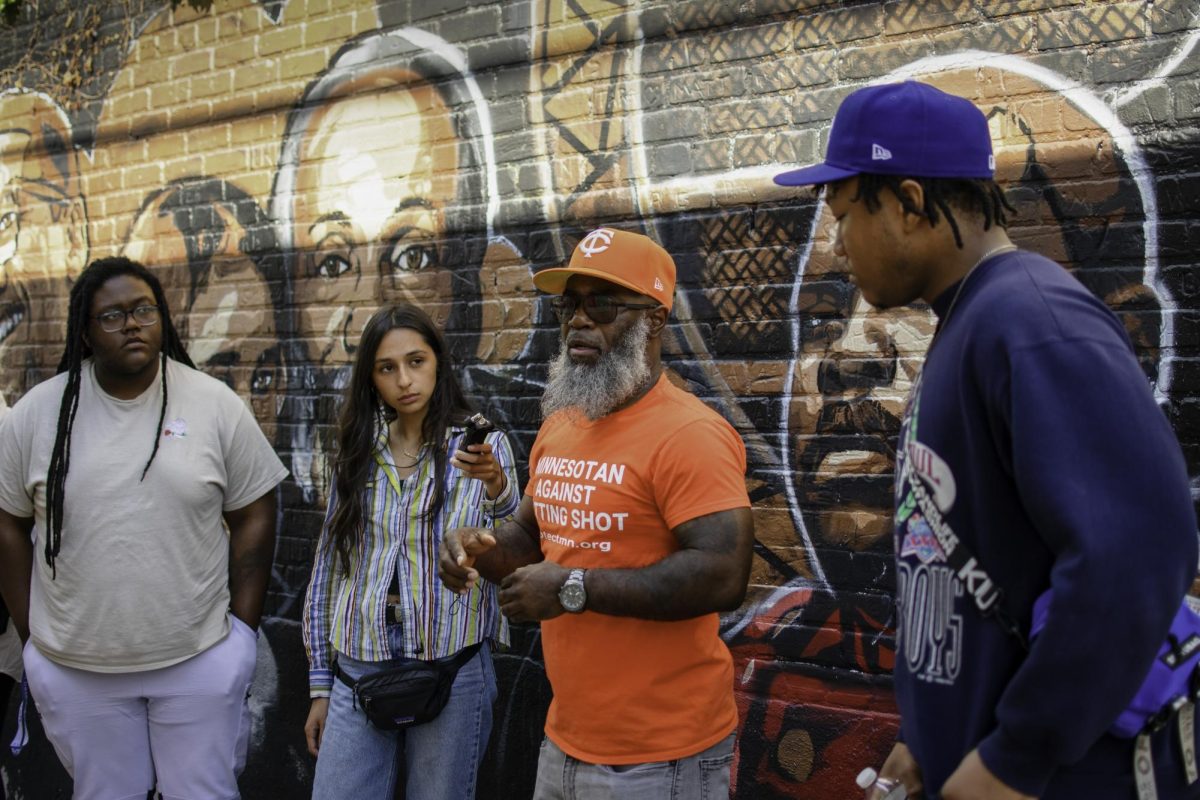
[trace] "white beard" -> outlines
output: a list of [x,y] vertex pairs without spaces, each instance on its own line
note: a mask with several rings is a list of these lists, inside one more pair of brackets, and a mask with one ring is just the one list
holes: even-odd
[[541,402],[543,419],[559,411],[570,410],[594,421],[610,413],[633,397],[650,379],[650,367],[646,357],[646,348],[649,330],[649,320],[643,316],[621,336],[614,347],[600,357],[594,364],[576,363],[570,360],[564,340],[556,358],[550,363],[548,380]]

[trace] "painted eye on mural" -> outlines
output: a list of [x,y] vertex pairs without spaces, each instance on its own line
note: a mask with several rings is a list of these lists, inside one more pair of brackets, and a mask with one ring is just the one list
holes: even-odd
[[384,255],[381,261],[381,266],[395,273],[414,272],[432,267],[436,264],[436,251],[433,245],[427,244],[408,243],[404,241],[394,241]]
[[320,236],[310,250],[306,249],[304,256],[305,262],[303,274],[310,276],[333,280],[354,268],[355,240],[340,228]]
[[266,394],[271,391],[274,381],[274,371],[273,367],[265,366],[259,366],[254,371],[251,380],[250,388],[251,394],[258,395]]
[[16,226],[19,218],[17,211],[9,211],[0,216],[0,236],[7,234],[11,228]]
[[845,333],[845,321],[841,318],[817,316],[812,316],[806,320],[803,329],[803,342],[828,345],[837,341]]
[[329,253],[316,253],[312,259],[313,263],[310,274],[328,279],[336,278],[350,270],[352,266],[348,258],[341,254]]

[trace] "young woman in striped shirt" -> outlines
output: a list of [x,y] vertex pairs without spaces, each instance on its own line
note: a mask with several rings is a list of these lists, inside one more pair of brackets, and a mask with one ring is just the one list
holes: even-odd
[[[305,604],[303,636],[309,659],[311,707],[305,729],[310,751],[317,757],[313,799],[391,800],[397,778],[404,779],[407,799],[473,800],[477,773],[490,733],[496,685],[490,647],[508,641],[507,623],[500,613],[495,586],[482,581],[467,595],[455,595],[437,579],[438,548],[443,531],[463,526],[487,526],[512,517],[520,499],[512,451],[504,434],[497,431],[467,453],[458,451],[471,410],[452,370],[444,338],[423,310],[406,304],[383,308],[370,319],[362,335],[340,417],[329,504]],[[483,646],[458,672],[447,706],[434,720],[396,732],[372,727],[343,680],[335,680],[335,670],[352,681],[411,659],[430,660],[454,655],[478,643]]]

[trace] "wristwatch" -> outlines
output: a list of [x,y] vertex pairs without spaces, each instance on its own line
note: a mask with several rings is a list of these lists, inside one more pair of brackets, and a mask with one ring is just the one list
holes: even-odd
[[572,613],[580,613],[584,610],[587,598],[584,580],[585,569],[576,568],[571,570],[559,591],[558,595],[560,603],[565,611]]

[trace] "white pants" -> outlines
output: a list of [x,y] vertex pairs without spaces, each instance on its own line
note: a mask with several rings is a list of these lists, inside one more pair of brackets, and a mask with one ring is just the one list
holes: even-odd
[[155,670],[125,673],[98,673],[62,666],[46,658],[29,642],[24,649],[24,662],[31,693],[41,714],[44,730],[74,782],[74,800],[144,800],[156,783],[165,800],[236,800],[239,796],[236,778],[245,763],[249,732],[248,693],[253,678],[257,649],[257,633],[231,615],[232,627],[228,636],[207,650],[179,664]]

